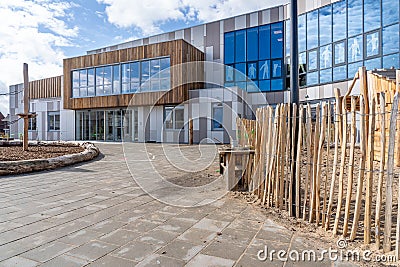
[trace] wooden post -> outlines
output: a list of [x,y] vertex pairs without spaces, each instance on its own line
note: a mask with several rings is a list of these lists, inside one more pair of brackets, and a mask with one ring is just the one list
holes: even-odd
[[354,163],[354,154],[356,138],[356,97],[352,95],[351,100],[351,118],[350,141],[350,150],[348,168],[348,175],[347,190],[345,208],[345,213],[343,231],[343,236],[345,237],[347,236],[349,219],[350,213],[350,208],[352,192],[353,177]]
[[[322,210],[322,227],[325,227],[326,219],[326,214],[327,194],[327,183],[329,174],[330,164],[330,160],[328,160],[327,159],[325,176],[324,183],[324,194]],[[329,159],[330,152],[331,138],[331,103],[329,100],[327,104],[328,109],[327,118],[327,132],[326,141],[327,147],[326,154],[328,158]]]
[[29,87],[28,89],[29,84],[28,69],[28,64],[24,62],[23,67],[24,87],[24,115],[23,119],[24,119],[23,139],[23,150],[26,151],[28,150],[28,134],[29,120],[28,116],[29,110]]
[[378,182],[378,187],[376,204],[375,219],[375,242],[379,250],[380,246],[380,218],[382,203],[382,192],[384,173],[386,149],[386,130],[385,111],[386,113],[385,106],[386,108],[385,101],[385,93],[380,91],[380,104],[379,102],[380,110],[379,108],[380,114],[380,119],[381,121],[380,126],[381,134],[380,139],[381,143],[380,148],[380,166]]
[[310,104],[307,104],[306,115],[306,126],[305,131],[306,137],[306,141],[305,145],[307,149],[307,161],[306,165],[307,171],[306,170],[305,188],[304,192],[303,209],[303,220],[306,220],[306,215],[308,195],[309,189],[311,192],[311,184],[312,174],[311,167],[312,159],[313,155],[311,147],[312,143],[312,116]]
[[295,201],[296,205],[296,217],[300,219],[300,210],[301,200],[300,202],[301,194],[300,190],[301,184],[301,177],[300,179],[301,173],[301,157],[302,153],[301,148],[302,148],[303,124],[303,119],[304,109],[303,105],[300,105],[299,110],[299,114],[298,125],[299,123],[298,130],[298,141],[297,145],[298,145],[296,158],[295,162],[292,163],[297,165],[296,166],[296,177],[295,181],[296,187]]
[[189,121],[189,145],[193,145],[193,119],[190,118]]
[[316,120],[314,130],[313,154],[312,169],[312,173],[311,186],[311,190],[310,195],[311,193],[310,202],[310,206],[309,223],[313,222],[314,216],[314,212],[316,205],[316,201],[317,195],[316,197],[317,189],[317,173],[318,167],[317,169],[318,159],[319,144],[320,134],[320,105],[319,102],[316,106]]
[[322,105],[322,112],[321,121],[316,121],[316,125],[320,123],[321,123],[321,128],[319,132],[320,132],[317,154],[317,161],[315,181],[315,214],[317,226],[319,224],[320,220],[320,202],[321,198],[320,194],[321,184],[321,171],[322,167],[321,165],[323,150],[323,146],[325,138],[326,123],[327,113],[327,105],[325,101]]
[[393,180],[394,172],[393,174],[394,164],[394,151],[395,145],[396,123],[398,111],[399,94],[400,93],[396,92],[393,102],[390,118],[389,140],[388,151],[387,174],[386,193],[385,217],[383,250],[385,253],[391,251],[391,236],[392,218],[393,188]]

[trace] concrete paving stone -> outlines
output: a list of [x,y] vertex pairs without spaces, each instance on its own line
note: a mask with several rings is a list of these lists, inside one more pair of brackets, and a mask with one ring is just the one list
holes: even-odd
[[126,225],[126,223],[120,222],[110,219],[103,221],[96,224],[88,228],[90,230],[103,233],[109,233],[113,231]]
[[266,216],[259,211],[256,207],[251,206],[247,206],[240,214],[239,217],[249,220],[258,221],[264,221],[266,218]]
[[204,244],[208,243],[218,235],[215,231],[210,231],[202,229],[200,229],[192,227],[176,238],[180,240],[181,240],[195,244]]
[[227,243],[230,243],[243,246],[248,246],[251,241],[254,237],[256,233],[243,230],[237,231],[239,230],[227,228],[223,230],[221,234],[217,236],[216,240]]
[[66,252],[74,248],[75,247],[68,244],[67,244],[55,241],[56,242],[49,243],[41,246],[22,254],[23,257],[40,262],[45,262]]
[[98,238],[98,240],[104,242],[117,245],[123,245],[135,239],[140,236],[140,233],[138,232],[121,229],[118,229],[113,231]]
[[256,232],[260,230],[260,229],[263,225],[263,220],[258,221],[254,221],[241,218],[237,218],[229,225],[227,227],[228,229],[243,230],[249,231],[252,232]]
[[335,267],[354,267],[359,266],[351,262],[345,261],[336,261],[334,262],[333,262],[332,266]]
[[20,232],[28,234],[32,234],[44,231],[51,228],[55,227],[56,225],[50,222],[42,220],[43,221],[38,221],[31,224],[25,225],[16,229],[19,233]]
[[89,264],[88,266],[93,267],[99,267],[103,266],[110,267],[108,266],[119,267],[132,267],[137,265],[137,262],[121,258],[115,257],[108,255],[105,256]]
[[202,229],[211,231],[220,232],[229,224],[229,222],[223,221],[213,220],[205,218],[204,218],[192,226],[195,228]]
[[11,221],[7,222],[0,223],[0,233],[7,231],[23,226],[23,224]]
[[18,256],[16,256],[1,262],[0,263],[0,267],[31,267],[38,266],[39,264],[38,262],[28,259]]
[[215,240],[200,252],[203,254],[205,254],[218,257],[229,259],[236,261],[238,260],[241,255],[242,255],[246,248],[246,246],[242,246],[237,244],[233,244],[228,242],[224,242],[217,240]]
[[185,262],[181,260],[175,259],[156,254],[152,254],[139,263],[136,267],[157,267],[161,266],[166,267],[181,267],[185,266]]
[[201,219],[208,215],[207,213],[203,213],[197,212],[192,209],[189,209],[175,216],[174,218],[180,219],[184,219],[190,221],[196,222]]
[[165,231],[160,229],[156,228],[142,235],[138,238],[139,241],[151,244],[161,245],[165,245],[172,240],[176,238],[179,234],[174,232]]
[[113,256],[119,257],[139,262],[141,261],[161,247],[160,245],[150,244],[138,241],[134,241],[132,242],[127,244],[121,247],[117,250],[112,253]]
[[186,266],[187,267],[202,267],[206,266],[221,267],[230,267],[234,265],[235,261],[223,258],[207,255],[201,254],[196,255],[191,261],[190,260]]
[[238,215],[236,214],[229,213],[223,212],[214,212],[212,213],[207,215],[205,218],[216,220],[223,221],[231,222],[236,219]]
[[156,211],[151,213],[145,214],[142,218],[143,220],[154,221],[154,222],[158,222],[162,223],[167,221],[169,219],[176,215],[177,214],[165,212],[160,211]]
[[90,261],[93,261],[109,253],[117,248],[118,246],[102,242],[95,240],[85,244],[72,250],[67,253],[68,255]]
[[178,233],[182,233],[194,225],[196,221],[192,220],[188,220],[174,217],[175,218],[172,218],[166,222],[158,226],[157,229],[161,229],[166,231],[170,231]]
[[261,239],[272,241],[271,240],[279,241],[283,243],[288,243],[292,240],[291,239],[293,233],[289,230],[284,227],[279,225],[268,219],[264,222],[264,223],[260,231],[257,233],[256,238]]
[[17,230],[9,230],[11,231],[4,232],[0,234],[0,245],[1,245],[17,240],[22,238],[28,236],[28,234],[16,231]]
[[155,222],[144,220],[139,219],[135,221],[125,225],[123,228],[124,229],[134,231],[141,233],[144,233],[149,231],[155,228],[161,224],[159,222]]
[[130,223],[144,216],[142,215],[144,214],[139,214],[135,212],[137,211],[127,211],[127,212],[114,216],[113,219],[117,221],[127,223],[125,224]]
[[266,251],[266,248],[270,253],[272,249],[273,250],[277,251],[282,250],[288,251],[290,243],[286,243],[275,240],[275,241],[270,240],[258,239],[256,238],[252,240],[250,244],[247,248],[245,253],[252,257],[256,258],[259,251],[261,250]]
[[258,259],[256,258],[258,257],[253,257],[249,255],[245,254],[246,255],[243,255],[235,265],[235,267],[258,267],[262,266],[271,267],[280,267],[284,266],[284,263],[276,260],[271,262],[272,261],[262,261]]
[[161,254],[168,257],[171,257],[185,261],[189,261],[192,258],[204,248],[204,245],[197,245],[183,241],[175,239],[166,246],[156,252],[159,254]]
[[40,267],[53,267],[57,266],[62,267],[78,267],[87,265],[89,261],[79,258],[74,257],[69,255],[64,254],[54,258],[40,265]]
[[73,245],[81,245],[88,242],[96,239],[100,236],[104,234],[103,233],[95,232],[96,231],[91,231],[87,229],[84,229],[77,231],[59,239],[60,242],[62,242]]

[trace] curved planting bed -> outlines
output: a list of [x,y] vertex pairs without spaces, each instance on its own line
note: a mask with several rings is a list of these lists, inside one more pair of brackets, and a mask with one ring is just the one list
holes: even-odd
[[28,172],[53,169],[85,161],[91,160],[98,156],[100,152],[98,148],[91,143],[63,142],[30,142],[28,151],[24,152],[22,149],[22,143],[17,141],[18,142],[0,142],[0,175],[20,174]]

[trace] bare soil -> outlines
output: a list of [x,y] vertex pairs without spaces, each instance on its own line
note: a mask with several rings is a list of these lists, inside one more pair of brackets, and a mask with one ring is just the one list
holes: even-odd
[[10,146],[6,147],[0,147],[0,161],[13,161],[24,160],[39,159],[43,159],[52,158],[65,155],[79,153],[85,150],[81,147],[77,146],[29,146],[28,151],[23,151],[23,148],[20,146]]

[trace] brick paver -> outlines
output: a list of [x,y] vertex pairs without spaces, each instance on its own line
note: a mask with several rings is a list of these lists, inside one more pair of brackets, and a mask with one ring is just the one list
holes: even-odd
[[[257,253],[267,245],[271,249],[282,249],[287,250],[291,247],[302,248],[303,240],[291,231],[267,219],[258,211],[240,200],[225,197],[208,205],[195,208],[182,208],[168,205],[154,199],[148,195],[135,183],[127,167],[121,144],[98,144],[104,156],[94,161],[51,171],[0,178],[0,266],[162,266],[295,266],[299,264],[277,262],[262,262],[257,259]],[[143,165],[146,159],[129,157],[130,168],[137,166],[139,174],[146,175]],[[156,163],[166,169],[165,173],[177,173],[164,161]],[[204,198],[212,198],[216,192],[204,192]],[[325,266],[333,264],[327,261],[312,266]],[[159,190],[159,196],[168,193]],[[157,148],[158,144],[152,144],[153,148]],[[156,162],[158,154],[154,152]],[[182,203],[188,200],[183,198]]]

